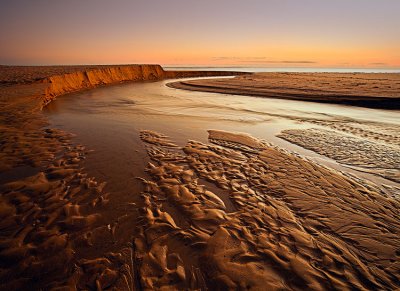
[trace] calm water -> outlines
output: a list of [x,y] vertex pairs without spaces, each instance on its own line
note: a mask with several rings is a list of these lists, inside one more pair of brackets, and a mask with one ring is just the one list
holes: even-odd
[[148,161],[144,147],[139,137],[140,130],[145,129],[154,130],[165,134],[182,146],[190,139],[207,142],[207,129],[218,129],[248,133],[279,146],[301,154],[318,162],[343,171],[349,171],[379,183],[391,184],[389,181],[367,174],[357,172],[344,167],[329,159],[285,141],[275,136],[282,130],[287,129],[316,127],[316,125],[300,122],[299,119],[313,118],[327,120],[345,119],[350,120],[381,122],[400,125],[400,112],[327,104],[220,94],[188,91],[169,88],[165,84],[174,80],[126,84],[100,88],[61,97],[51,103],[45,110],[53,127],[57,127],[76,134],[75,141],[83,144],[93,151],[88,157],[85,166],[90,174],[104,181],[108,181],[110,191],[121,191],[127,193],[139,183],[134,177],[144,175],[144,168]]
[[344,73],[400,73],[400,68],[396,69],[390,69],[374,68],[370,69],[364,68],[300,68],[302,67],[292,68],[287,67],[285,68],[257,67],[201,67],[197,66],[187,67],[176,67],[168,66],[163,68],[166,70],[205,70],[212,71],[216,70],[223,71],[232,71],[255,72],[316,72],[321,72]]

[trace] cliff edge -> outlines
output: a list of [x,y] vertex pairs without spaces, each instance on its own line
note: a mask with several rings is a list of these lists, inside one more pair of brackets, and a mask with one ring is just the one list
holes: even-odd
[[230,76],[244,74],[243,72],[209,71],[165,71],[160,65],[140,64],[134,65],[89,65],[67,66],[12,66],[0,65],[0,101],[13,102],[19,100],[25,104],[28,100],[21,100],[22,95],[27,95],[36,96],[33,101],[41,109],[58,96],[76,91],[94,88],[99,86],[127,82],[158,80],[173,78],[205,77],[220,76]]
[[46,105],[58,96],[69,93],[81,90],[94,88],[99,86],[127,82],[155,80],[160,80],[168,78],[182,78],[193,77],[216,76],[230,76],[244,73],[238,72],[210,71],[164,71],[160,65],[125,65],[123,66],[113,66],[85,69],[70,73],[51,76],[42,80],[42,82],[48,84],[48,85],[42,98],[42,107],[46,106]]

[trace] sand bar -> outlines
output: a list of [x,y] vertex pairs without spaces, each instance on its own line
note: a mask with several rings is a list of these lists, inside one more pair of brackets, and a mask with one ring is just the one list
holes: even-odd
[[172,87],[181,89],[244,95],[272,98],[309,101],[327,103],[334,103],[375,108],[396,109],[400,109],[400,74],[364,73],[258,73],[256,74],[239,76],[234,78],[224,80],[218,79],[180,81],[168,84]]

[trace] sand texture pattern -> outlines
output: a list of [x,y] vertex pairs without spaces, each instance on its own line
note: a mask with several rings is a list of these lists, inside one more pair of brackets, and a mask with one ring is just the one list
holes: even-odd
[[[82,145],[72,143],[71,134],[48,127],[48,123],[40,109],[58,96],[72,92],[115,83],[137,81],[156,80],[174,76],[174,72],[165,72],[159,65],[134,65],[130,66],[64,66],[42,67],[18,67],[0,66],[0,253],[0,290],[48,290],[60,288],[64,290],[100,290],[112,287],[118,290],[136,290],[135,273],[132,261],[134,248],[129,247],[136,219],[132,218],[136,213],[120,217],[112,207],[108,208],[109,194],[103,191],[105,184],[88,175],[83,167],[83,162],[88,152]],[[111,225],[109,221],[115,221],[131,230],[128,235],[117,228],[115,224]],[[178,76],[201,76],[202,72],[177,72]],[[115,243],[116,236],[121,237],[120,244]],[[107,247],[111,240],[113,248]],[[206,76],[214,72],[205,72]]]
[[[147,151],[152,160],[147,169],[152,179],[142,179],[146,190],[142,193],[145,205],[142,211],[143,222],[140,230],[141,236],[135,240],[141,283],[143,289],[156,289],[160,288],[206,290],[244,289],[267,290],[324,290],[331,289],[350,290],[391,289],[399,287],[399,263],[400,223],[398,215],[399,201],[383,197],[377,188],[368,188],[342,174],[310,162],[247,135],[211,130],[209,134],[210,145],[190,140],[184,148],[178,149],[152,142],[146,131]],[[158,140],[161,135],[154,132],[154,139]]]
[[99,208],[107,204],[107,193],[103,192],[104,183],[99,183],[82,169],[82,163],[87,153],[84,147],[71,143],[71,134],[55,129],[47,128],[47,122],[40,111],[42,95],[47,86],[41,82],[32,84],[3,84],[0,91],[1,97],[0,125],[1,131],[0,158],[1,162],[0,175],[0,290],[47,290],[59,287],[84,289],[97,286],[104,288],[112,284],[127,289],[133,282],[121,281],[117,275],[124,264],[121,258],[115,258],[108,254],[102,254],[100,259],[91,254],[90,259],[76,252],[79,247],[91,246],[96,247],[92,242],[93,233],[108,230],[99,213]]
[[376,108],[396,109],[400,109],[400,74],[377,74],[327,73],[258,73],[256,74],[239,76],[231,79],[214,79],[200,80],[180,81],[168,84],[170,87],[190,90],[254,96],[272,98],[277,98],[318,102],[327,103],[335,103]]
[[369,170],[393,181],[400,182],[400,148],[397,146],[392,146],[366,140],[352,136],[348,136],[332,131],[317,129],[310,129],[306,130],[285,130],[278,136],[291,142],[338,161],[341,163],[354,166],[361,168],[365,171]]

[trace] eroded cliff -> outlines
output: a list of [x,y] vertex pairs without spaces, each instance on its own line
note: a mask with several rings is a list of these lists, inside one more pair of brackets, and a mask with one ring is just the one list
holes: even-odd
[[123,66],[109,66],[96,68],[92,68],[87,69],[84,67],[80,70],[74,72],[51,76],[42,80],[43,83],[49,84],[41,98],[42,100],[41,105],[42,107],[46,105],[58,96],[76,91],[98,87],[99,86],[125,82],[155,80],[160,80],[166,78],[179,78],[192,77],[215,76],[229,76],[231,75],[244,74],[239,72],[209,71],[164,71],[160,65],[125,65]]

